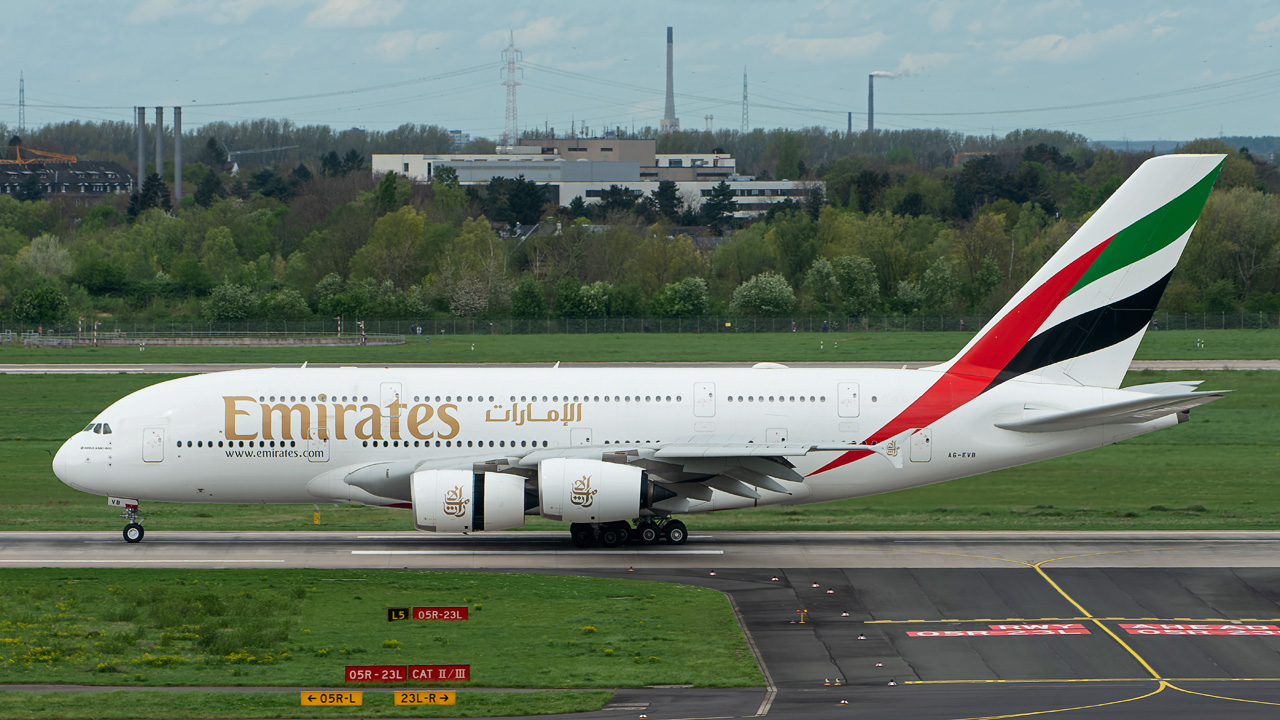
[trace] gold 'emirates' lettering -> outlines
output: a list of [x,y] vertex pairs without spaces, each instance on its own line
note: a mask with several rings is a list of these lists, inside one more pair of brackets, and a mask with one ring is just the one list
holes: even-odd
[[[307,403],[260,403],[248,396],[224,396],[224,435],[229,440],[310,440],[313,433],[323,439],[347,440],[349,431],[361,440],[401,440],[401,418],[405,418],[404,429],[413,437],[424,440],[434,438],[444,440],[454,438],[460,431],[460,425],[454,414],[458,407],[454,404],[431,405],[427,404],[408,405],[397,401],[389,406],[389,422],[383,423],[382,408],[375,404]],[[433,420],[444,427],[432,427]],[[332,415],[332,429],[328,425],[331,411]]]

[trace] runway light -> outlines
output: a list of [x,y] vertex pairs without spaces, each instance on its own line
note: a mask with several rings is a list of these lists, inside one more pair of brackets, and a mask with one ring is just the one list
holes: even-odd
[[717,573],[714,571],[712,571],[708,574],[711,576],[716,576]]
[[834,590],[829,588],[826,592],[826,594],[834,594]]
[[836,678],[835,682],[833,684],[838,686],[842,684],[840,678]]
[[780,581],[779,580],[779,578],[775,576],[771,578],[771,581],[776,582]]
[[888,681],[888,686],[895,686],[897,685],[896,680],[891,678],[889,682]]
[[844,705],[848,705],[849,703],[847,699],[842,699],[839,704]]
[[832,684],[829,678],[824,678],[824,686],[829,686]]
[[634,572],[634,567],[629,565],[628,572]]
[[876,662],[875,667],[880,668],[884,667],[883,666],[883,663],[881,662]]
[[857,639],[860,640],[866,640],[866,638],[865,634],[861,633],[860,633]]
[[846,611],[845,611],[841,613],[841,617],[849,617],[849,613]]
[[815,582],[813,583],[812,583],[811,587],[815,588],[819,587],[819,583]]

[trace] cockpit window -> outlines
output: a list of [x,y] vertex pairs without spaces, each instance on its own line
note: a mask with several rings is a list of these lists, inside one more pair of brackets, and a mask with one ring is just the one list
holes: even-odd
[[112,431],[110,425],[106,423],[102,423],[102,434],[112,434]]
[[93,425],[93,432],[96,434],[101,434],[102,430],[102,423],[97,423]]
[[95,423],[91,423],[85,427],[83,431],[84,432],[89,432],[93,430],[95,426]]

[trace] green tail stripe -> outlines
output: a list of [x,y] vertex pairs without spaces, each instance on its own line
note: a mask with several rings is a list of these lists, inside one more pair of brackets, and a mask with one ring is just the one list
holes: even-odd
[[1148,256],[1167,246],[1183,235],[1196,222],[1203,208],[1221,167],[1221,162],[1215,169],[1178,197],[1118,232],[1108,245],[1071,290],[1069,295],[1098,279]]

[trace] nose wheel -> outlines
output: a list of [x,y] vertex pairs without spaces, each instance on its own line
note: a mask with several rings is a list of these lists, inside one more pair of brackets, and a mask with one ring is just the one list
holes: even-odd
[[138,514],[138,507],[136,504],[126,505],[124,511],[120,517],[127,520],[127,524],[123,530],[123,536],[125,541],[129,543],[138,543],[143,539],[145,532],[141,523],[146,519]]

